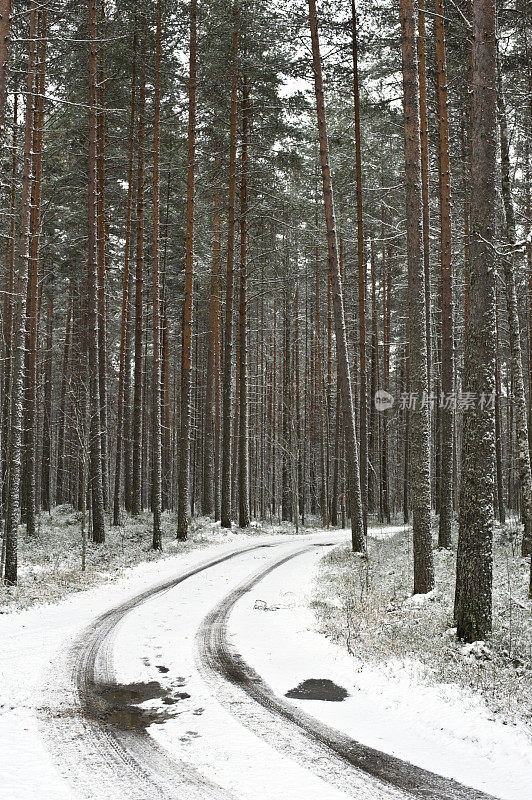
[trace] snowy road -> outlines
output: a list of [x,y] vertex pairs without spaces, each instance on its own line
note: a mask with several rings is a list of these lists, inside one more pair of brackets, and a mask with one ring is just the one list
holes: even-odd
[[[62,604],[63,618],[55,610],[58,632],[51,630],[43,652],[44,686],[39,695],[37,731],[28,717],[25,742],[15,742],[12,761],[2,776],[7,800],[26,800],[37,795],[44,800],[145,800],[152,798],[190,800],[272,800],[340,800],[348,797],[381,800],[418,797],[440,800],[479,800],[490,796],[357,741],[344,730],[336,730],[334,711],[348,703],[288,701],[276,685],[275,673],[265,679],[266,661],[254,657],[254,642],[272,638],[273,659],[281,638],[275,633],[274,622],[292,631],[274,611],[289,614],[296,627],[291,643],[297,647],[297,616],[293,594],[307,585],[325,545],[341,541],[345,534],[323,533],[305,536],[248,539],[248,544],[211,548],[210,557],[197,552],[161,565],[157,582],[152,568],[139,572],[136,591],[108,590],[109,597],[97,600],[94,592]],[[294,679],[328,677],[328,664],[323,662],[299,664],[293,655]],[[268,595],[268,580],[276,575],[279,604],[270,606],[260,598]],[[29,613],[30,640],[46,617],[46,609]],[[110,596],[121,592],[120,602],[109,604]],[[28,759],[33,761],[34,776],[27,768]],[[46,741],[46,751],[36,739]]]

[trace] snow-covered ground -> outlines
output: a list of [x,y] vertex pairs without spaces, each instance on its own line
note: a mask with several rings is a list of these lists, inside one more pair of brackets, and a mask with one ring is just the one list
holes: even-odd
[[307,679],[328,679],[347,690],[349,695],[342,703],[294,699],[290,701],[330,726],[341,730],[356,740],[427,769],[506,800],[528,800],[532,795],[532,741],[524,728],[509,726],[494,718],[479,695],[453,685],[426,685],[419,663],[406,659],[389,663],[385,668],[363,663],[315,631],[315,620],[309,604],[312,594],[312,581],[322,552],[311,551],[274,571],[238,602],[230,620],[230,629],[236,649],[281,697]]
[[[0,795],[3,800],[53,800],[73,800],[79,796],[72,789],[67,766],[59,770],[59,764],[68,765],[68,742],[62,752],[51,753],[45,742],[46,719],[63,714],[60,687],[70,676],[59,676],[57,696],[50,694],[49,685],[65,653],[82,631],[100,615],[149,587],[216,557],[263,542],[288,542],[291,548],[306,537],[233,534],[225,537],[225,542],[130,568],[117,581],[72,594],[57,604],[38,606],[0,616]],[[200,597],[192,583],[184,582],[173,598],[171,591],[131,613],[124,625],[124,639],[117,638],[115,680],[120,681],[146,677],[147,670],[150,680],[164,678],[155,665],[161,663],[157,653],[164,647],[164,658],[172,666],[171,653],[184,652],[183,642],[193,648],[194,626],[219,596],[223,596],[240,579],[256,569],[260,556],[250,555],[247,560],[239,558],[221,565],[216,572],[201,573],[205,591]],[[97,783],[98,777],[95,773],[94,798],[100,797],[105,788]],[[131,619],[134,625],[132,635],[127,633]],[[148,614],[145,626],[137,620]],[[165,683],[176,678],[173,669]],[[336,534],[337,542],[345,538],[345,534]],[[196,722],[204,722],[197,716],[191,715]],[[257,551],[267,557],[269,550]],[[210,731],[214,737],[216,727]]]
[[[31,608],[0,616],[0,796],[5,800],[26,800],[37,797],[43,800],[62,800],[74,797],[68,784],[60,774],[52,754],[46,749],[38,722],[39,715],[55,715],[62,699],[57,696],[57,705],[46,709],[49,700],[42,691],[48,675],[54,671],[57,657],[65,651],[84,628],[98,616],[133,595],[207,559],[250,545],[250,536],[232,534],[226,543],[140,565],[128,570],[121,579],[70,596],[56,604]],[[155,626],[161,635],[166,634]]]
[[[228,794],[241,800],[271,800],[272,796],[295,800],[346,800],[345,792],[325,780],[328,764],[312,771],[242,724],[214,692],[198,667],[195,634],[207,613],[237,586],[270,562],[311,542],[337,542],[348,540],[348,531],[295,537],[230,535],[225,542],[131,568],[118,580],[72,595],[59,603],[0,616],[0,796],[6,800],[77,800],[81,797],[122,799],[128,790],[98,780],[98,753],[90,752],[90,742],[64,740],[59,748],[46,734],[49,721],[71,712],[62,693],[70,678],[64,656],[76,638],[98,616],[135,595],[218,556],[259,543],[273,543],[277,546],[254,550],[206,570],[129,611],[113,633],[111,673],[107,663],[96,664],[102,678],[126,685],[158,681],[163,694],[142,704],[161,713],[161,724],[152,724],[147,731],[162,748],[220,788],[220,800]],[[366,744],[508,800],[525,800],[531,797],[532,749],[523,730],[492,720],[486,708],[475,695],[451,686],[425,685],[412,664],[398,663],[386,671],[360,662],[316,632],[314,615],[308,606],[322,549],[316,548],[273,571],[238,602],[229,620],[229,632],[236,649],[280,696],[308,678],[327,678],[347,690],[349,696],[341,702],[290,700],[325,723]],[[84,746],[91,785],[73,788]],[[358,795],[353,787],[348,795],[379,800],[399,794],[367,791],[363,785]],[[381,539],[393,534],[391,529],[372,532]]]
[[[346,800],[345,795],[284,755],[277,752],[275,743],[269,744],[257,737],[236,719],[215,697],[196,666],[195,633],[207,612],[248,576],[256,572],[273,558],[272,551],[263,550],[213,568],[131,613],[121,626],[115,638],[115,677],[118,682],[126,684],[159,680],[166,686],[191,696],[179,701],[172,709],[174,715],[163,724],[150,726],[149,732],[162,747],[175,754],[232,795],[247,800],[270,800],[275,797],[291,800],[310,798],[329,800]],[[295,549],[293,541],[274,549],[276,558]],[[157,700],[145,702],[145,707],[165,709]],[[165,668],[162,675],[158,667]]]

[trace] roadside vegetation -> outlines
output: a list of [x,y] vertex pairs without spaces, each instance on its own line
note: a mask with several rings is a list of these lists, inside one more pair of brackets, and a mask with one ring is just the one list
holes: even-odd
[[[33,538],[20,529],[20,553],[22,565],[19,569],[19,579],[16,586],[0,585],[0,614],[38,604],[58,601],[67,595],[120,577],[126,569],[141,563],[156,561],[218,543],[242,540],[244,533],[237,528],[232,531],[222,529],[218,523],[206,518],[197,518],[191,523],[189,538],[184,542],[176,539],[177,515],[173,512],[164,512],[161,517],[162,537],[162,551],[150,547],[151,514],[146,511],[135,517],[124,515],[122,526],[109,528],[105,543],[97,545],[87,536],[85,566],[82,570],[82,553],[81,514],[67,504],[54,509],[52,513],[38,515],[37,535]],[[288,524],[278,525],[254,524],[247,530],[247,535],[294,533],[293,526]]]
[[469,688],[482,695],[491,710],[509,723],[532,721],[532,604],[528,597],[528,563],[521,555],[519,537],[514,524],[496,527],[494,545],[493,603],[493,631],[489,639],[468,644],[457,641],[453,618],[455,550],[435,550],[436,589],[425,595],[411,595],[412,544],[410,528],[391,537],[368,541],[369,559],[354,553],[347,547],[335,548],[323,558],[312,605],[317,617],[319,630],[333,640],[342,643],[358,661],[376,663],[391,671],[410,666],[419,680],[430,683],[453,684]]

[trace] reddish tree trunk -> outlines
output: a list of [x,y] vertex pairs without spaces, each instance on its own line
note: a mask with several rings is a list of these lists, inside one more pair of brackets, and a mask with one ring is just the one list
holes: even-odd
[[182,329],[181,385],[181,445],[179,475],[177,536],[179,540],[187,540],[190,509],[190,430],[192,351],[193,301],[194,275],[194,225],[196,102],[197,1],[191,0],[190,9],[190,40],[188,106],[188,141],[186,227],[185,250],[185,275]]

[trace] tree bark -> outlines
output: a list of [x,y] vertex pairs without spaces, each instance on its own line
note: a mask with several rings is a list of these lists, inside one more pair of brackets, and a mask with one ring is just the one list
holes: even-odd
[[[44,362],[43,421],[42,444],[41,477],[41,506],[44,511],[51,512],[52,502],[52,433],[53,423],[52,419],[53,411],[52,400],[53,356],[52,352],[53,342],[54,306],[53,300],[52,286],[46,292],[46,337]],[[48,277],[53,281],[53,276]]]
[[[450,396],[454,388],[454,342],[453,319],[452,231],[451,212],[451,188],[447,83],[447,72],[443,0],[435,0],[435,20],[438,128],[439,133],[440,213],[441,327],[441,390],[444,400]],[[444,402],[440,412],[441,438],[441,478],[440,482],[438,547],[450,549],[452,540],[453,504],[453,411],[450,403]]]
[[[2,420],[1,424],[2,454],[2,490],[1,494],[2,516],[7,503],[7,472],[10,407],[12,372],[13,317],[15,274],[17,186],[18,103],[18,93],[15,91],[13,106],[13,123],[10,198],[9,204],[10,218],[9,238],[6,250],[6,255],[4,275],[5,285],[7,290],[4,296],[2,325],[3,339],[3,352],[4,358],[2,380]],[[0,578],[2,567],[0,564]]]
[[223,366],[222,387],[222,424],[221,509],[221,527],[231,528],[231,416],[232,382],[233,324],[234,280],[235,213],[236,193],[236,179],[237,118],[239,14],[237,1],[233,7],[232,56],[229,149],[229,181],[226,286]]
[[72,282],[70,287],[66,322],[61,383],[61,393],[58,418],[57,460],[55,501],[57,505],[61,505],[67,496],[66,487],[68,483],[66,465],[66,441],[67,419],[68,400],[70,393],[68,384],[69,380],[69,365],[71,357],[74,301],[74,293]]
[[434,572],[430,521],[431,503],[430,470],[430,437],[428,403],[422,403],[428,391],[425,289],[425,279],[423,257],[423,225],[421,179],[421,155],[418,70],[416,48],[416,32],[413,0],[401,0],[400,7],[404,105],[405,168],[407,233],[409,370],[410,390],[414,401],[409,413],[409,428],[410,432],[409,449],[410,467],[409,471],[414,547],[414,593],[426,593],[434,589]]
[[248,396],[248,339],[247,298],[247,249],[248,227],[247,219],[248,211],[248,148],[249,126],[249,92],[247,74],[242,75],[242,103],[241,107],[242,121],[241,160],[240,215],[240,286],[239,309],[239,335],[240,339],[238,368],[240,372],[239,418],[239,457],[238,461],[239,477],[239,528],[249,528],[250,520],[249,495],[249,419]]
[[334,314],[338,365],[344,422],[347,444],[348,484],[349,488],[352,531],[352,547],[355,552],[365,552],[365,536],[357,445],[350,368],[345,323],[342,282],[339,266],[337,237],[328,143],[317,16],[315,0],[309,0],[309,17],[313,59],[313,65],[322,176],[329,263]]
[[503,264],[506,293],[506,302],[510,348],[513,395],[511,399],[514,409],[514,415],[517,444],[518,465],[522,499],[522,516],[524,524],[522,556],[532,555],[532,478],[528,437],[528,420],[521,350],[521,336],[515,277],[514,250],[517,238],[515,215],[511,190],[510,157],[505,105],[500,65],[497,74],[498,94],[498,116],[501,151],[501,184],[505,218],[506,238],[510,252],[503,257]]
[[9,64],[11,41],[11,26],[12,0],[0,0],[0,154],[3,148],[5,133],[5,116],[7,96],[7,83],[9,71]]
[[[496,197],[495,182],[496,166],[496,48],[494,0],[472,0],[472,33],[473,37],[471,110],[472,128],[471,169],[471,223],[469,301],[464,368],[464,389],[489,398],[494,392],[495,320],[495,255],[493,247]],[[495,451],[494,410],[487,404],[476,403],[463,417],[459,528],[455,609],[458,637],[469,642],[483,639],[490,633],[492,618],[492,534]]]
[[103,543],[105,539],[105,524],[101,445],[100,399],[99,388],[98,294],[97,261],[97,113],[96,109],[97,97],[97,64],[96,43],[97,37],[96,0],[88,0],[89,26],[89,147],[88,170],[88,259],[87,282],[87,334],[90,402],[90,486],[92,498],[92,535],[94,543]]
[[[432,368],[431,364],[432,348],[431,321],[431,282],[430,259],[430,217],[429,194],[429,158],[427,90],[426,39],[425,10],[425,0],[418,0],[418,34],[417,43],[419,86],[421,173],[422,216],[423,240],[423,262],[425,282],[425,311],[427,354],[427,391],[430,396],[432,381]],[[436,15],[436,20],[440,19]]]
[[[292,446],[291,415],[292,411],[291,374],[291,326],[289,300],[289,286],[285,286],[283,302],[283,358],[282,381],[282,403],[281,407],[282,415],[282,445],[283,443],[281,470],[281,517],[283,521],[292,521],[292,502],[293,498],[292,487],[292,471],[291,466]],[[320,445],[322,460],[322,487],[324,486],[324,447],[323,426],[320,425]],[[327,500],[326,492],[322,489],[322,514],[326,516]],[[322,419],[320,415],[320,424]]]
[[36,536],[36,516],[38,503],[37,486],[37,471],[38,467],[37,450],[38,417],[37,410],[37,361],[39,314],[40,308],[39,295],[40,241],[42,182],[42,159],[44,116],[44,102],[46,47],[46,9],[38,12],[37,33],[39,40],[36,46],[36,71],[33,90],[35,95],[33,114],[32,161],[32,177],[29,248],[29,276],[26,313],[28,320],[28,328],[26,340],[26,384],[24,400],[24,478],[23,483],[24,513],[28,535]]
[[368,421],[367,390],[366,326],[366,314],[365,310],[366,292],[366,269],[364,249],[363,203],[362,167],[358,62],[357,26],[355,0],[352,0],[352,43],[355,134],[356,189],[357,223],[358,301],[359,353],[360,409],[359,437],[360,447],[360,480],[364,527],[365,534],[367,530],[368,496],[368,440],[367,425]]
[[27,292],[29,269],[29,243],[31,200],[32,154],[35,59],[35,43],[37,12],[37,2],[32,0],[30,15],[28,65],[27,69],[24,154],[23,162],[19,260],[15,286],[16,291],[13,304],[12,371],[7,470],[8,474],[8,485],[5,524],[5,584],[16,585],[18,576],[18,562],[17,555],[20,502],[21,449],[22,445],[22,410],[24,383],[24,356],[27,325],[25,306]]
[[136,516],[140,514],[142,509],[142,442],[144,365],[143,352],[144,304],[143,296],[144,270],[144,199],[145,177],[145,109],[146,94],[145,55],[145,30],[140,33],[142,37],[140,59],[138,119],[137,168],[137,214],[135,290],[134,359],[132,425],[132,484],[131,513]]
[[[107,319],[106,306],[107,262],[107,229],[105,189],[106,185],[105,155],[106,133],[105,102],[105,73],[103,64],[104,52],[100,42],[97,55],[98,71],[96,98],[97,108],[97,259],[98,325],[98,347],[101,448],[104,509],[109,511],[109,466],[107,376]],[[103,0],[102,0],[98,22],[98,34],[101,41],[104,34],[103,24],[105,17]]]
[[[125,418],[128,411],[126,403],[126,385],[130,371],[130,364],[127,359],[128,352],[127,343],[129,328],[129,315],[130,299],[129,295],[130,279],[131,228],[133,199],[134,155],[135,106],[136,84],[136,49],[137,41],[135,32],[133,42],[133,62],[132,67],[129,136],[128,191],[127,190],[126,220],[122,298],[120,347],[119,356],[118,394],[117,415],[117,436],[115,460],[115,475],[113,505],[113,526],[120,526],[122,467],[122,462],[124,458]],[[126,502],[129,502],[128,491],[129,487],[125,485]]]
[[157,0],[156,25],[155,74],[153,145],[153,242],[152,265],[152,315],[153,337],[152,414],[152,500],[153,525],[152,546],[154,550],[162,550],[161,514],[162,510],[162,465],[161,410],[161,342],[160,303],[159,247],[160,241],[159,208],[160,195],[159,178],[160,143],[160,93],[162,5],[161,0]]
[[211,276],[209,310],[209,326],[207,350],[205,417],[204,467],[202,501],[202,513],[209,516],[214,514],[215,520],[219,515],[216,501],[219,493],[219,468],[216,441],[219,436],[219,390],[220,348],[220,285],[221,225],[220,210],[221,192],[218,183],[218,175],[220,168],[220,160],[218,156],[215,163],[216,169],[216,185],[214,189],[213,230],[213,246]]
[[190,43],[189,66],[188,123],[187,197],[186,210],[185,269],[185,276],[182,329],[181,390],[181,444],[179,476],[177,539],[187,540],[190,509],[189,483],[190,479],[190,433],[192,350],[194,255],[194,208],[195,172],[196,95],[197,5],[196,0],[190,0]]

